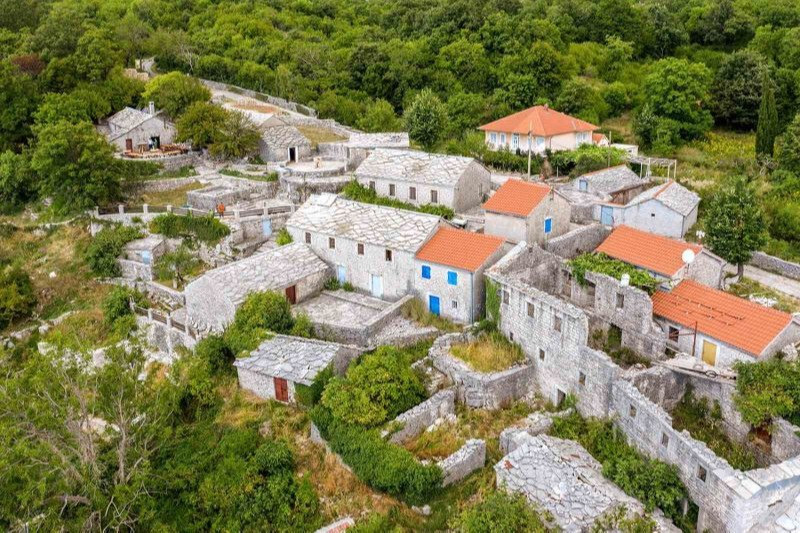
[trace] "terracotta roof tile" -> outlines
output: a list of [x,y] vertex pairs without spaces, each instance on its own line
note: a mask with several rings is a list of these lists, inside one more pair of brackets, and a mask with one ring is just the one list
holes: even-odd
[[419,260],[444,265],[471,271],[475,271],[483,265],[489,257],[504,244],[503,238],[446,227],[441,227],[434,235],[419,251],[415,256]]
[[480,130],[516,133],[527,135],[530,128],[533,135],[542,136],[549,136],[573,132],[598,130],[597,126],[582,120],[551,109],[545,106],[534,106],[479,127]]
[[684,266],[682,255],[686,249],[690,249],[697,254],[704,248],[700,245],[689,243],[635,229],[628,226],[622,225],[615,228],[609,236],[595,251],[604,253],[613,258],[662,275],[671,278]]
[[653,314],[692,329],[697,325],[698,332],[735,347],[755,356],[761,355],[769,345],[792,321],[791,315],[700,284],[691,280],[684,280],[670,292],[658,292],[653,295]]
[[552,191],[552,187],[539,183],[535,183],[527,182],[515,179],[508,179],[483,206],[483,210],[505,214],[510,214],[527,217],[540,202]]

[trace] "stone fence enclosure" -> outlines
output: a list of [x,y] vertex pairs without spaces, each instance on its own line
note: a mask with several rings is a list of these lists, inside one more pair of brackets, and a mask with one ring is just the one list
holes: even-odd
[[385,430],[383,435],[388,437],[389,442],[396,444],[401,444],[415,438],[444,417],[455,415],[455,393],[453,389],[447,389],[438,392],[423,402],[396,417],[389,425],[400,427],[396,431],[392,432]]
[[788,277],[793,279],[800,280],[800,264],[784,260],[767,254],[763,252],[758,251],[753,253],[752,257],[749,263],[750,265]]

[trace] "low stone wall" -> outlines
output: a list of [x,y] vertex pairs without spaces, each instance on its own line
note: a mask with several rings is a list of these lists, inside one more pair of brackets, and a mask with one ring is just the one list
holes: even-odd
[[320,119],[315,116],[300,117],[296,116],[280,117],[288,123],[294,125],[307,126],[325,129],[348,139],[350,134],[356,131],[341,124],[332,119]]
[[185,303],[185,297],[183,292],[173,289],[152,281],[143,281],[120,278],[115,278],[113,281],[114,284],[123,285],[143,292],[156,299],[165,303],[171,307],[182,307]]
[[491,409],[499,409],[524,396],[532,390],[534,377],[534,369],[531,364],[519,365],[504,371],[491,373],[482,373],[472,370],[467,364],[451,355],[450,350],[452,344],[468,342],[472,339],[469,333],[455,333],[439,337],[430,348],[429,356],[435,368],[449,377],[455,386],[457,399],[469,407]]
[[455,392],[451,389],[446,389],[438,392],[423,402],[396,417],[389,425],[399,425],[400,429],[390,434],[386,431],[384,436],[389,435],[388,441],[399,445],[412,439],[424,432],[438,420],[446,416],[455,414]]
[[[382,310],[364,324],[349,326],[327,322],[317,321],[313,323],[315,334],[322,338],[333,340],[340,343],[362,346],[371,346],[374,337],[388,323],[399,316],[403,305],[414,296],[408,295]],[[327,296],[334,298],[353,301],[359,305],[368,306],[368,302],[353,293],[352,300],[349,295],[330,291],[324,291]]]
[[146,193],[170,191],[190,184],[198,181],[198,176],[193,176],[193,177],[158,179],[139,181],[131,184],[130,188],[138,193]]
[[772,256],[756,250],[753,254],[749,264],[753,266],[785,276],[793,279],[800,280],[800,264],[788,261]]
[[124,259],[118,259],[118,264],[123,278],[135,280],[149,281],[153,281],[153,270],[151,264],[146,264],[141,262]]
[[773,422],[772,429],[772,434],[771,449],[773,458],[780,461],[783,461],[800,456],[800,428],[783,419],[779,419]]
[[345,531],[349,528],[355,526],[355,521],[350,517],[346,517],[337,521],[327,525],[315,531],[315,533],[341,533]]
[[277,107],[306,115],[312,117],[316,117],[316,111],[310,107],[280,98],[251,90],[228,84],[204,79],[199,79],[205,86],[213,90],[232,92],[244,96],[268,103]]
[[484,467],[486,459],[486,445],[484,440],[476,439],[470,439],[457,451],[436,464],[442,469],[443,475],[443,486],[446,487],[459,481],[465,478],[473,472]]
[[195,346],[197,341],[183,331],[154,320],[149,320],[145,317],[141,316],[137,316],[137,323],[140,329],[145,332],[145,338],[148,344],[149,344],[170,358],[175,356],[177,348],[184,347],[192,350]]
[[595,221],[594,216],[595,204],[571,204],[570,221],[577,224],[589,224]]
[[583,252],[587,252],[592,251],[603,242],[610,233],[609,229],[598,223],[594,223],[577,228],[565,234],[550,240],[546,242],[544,246],[545,250],[567,259],[573,258]]

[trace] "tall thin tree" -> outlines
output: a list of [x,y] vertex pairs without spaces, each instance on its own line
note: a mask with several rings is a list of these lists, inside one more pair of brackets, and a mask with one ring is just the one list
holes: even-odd
[[775,140],[779,132],[779,126],[773,86],[766,68],[764,68],[762,86],[762,94],[758,117],[756,136],[756,157],[771,157],[774,152],[774,148]]

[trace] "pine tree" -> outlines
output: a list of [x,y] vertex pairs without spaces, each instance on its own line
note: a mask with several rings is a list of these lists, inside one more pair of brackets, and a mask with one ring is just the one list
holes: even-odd
[[773,87],[765,68],[764,70],[762,88],[762,94],[758,117],[756,137],[756,157],[773,156],[775,140],[779,132],[778,119]]

